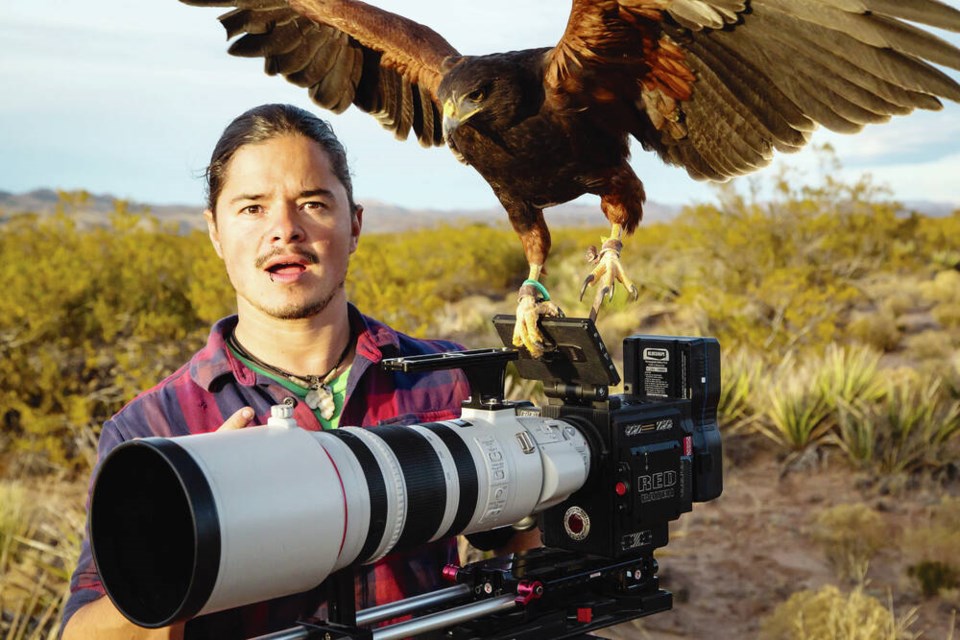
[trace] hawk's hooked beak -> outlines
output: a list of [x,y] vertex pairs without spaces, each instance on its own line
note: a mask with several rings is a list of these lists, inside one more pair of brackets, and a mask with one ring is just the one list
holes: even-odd
[[443,109],[443,132],[445,140],[449,140],[449,136],[460,126],[476,114],[481,111],[482,107],[478,101],[470,99],[469,96],[454,94],[444,102]]

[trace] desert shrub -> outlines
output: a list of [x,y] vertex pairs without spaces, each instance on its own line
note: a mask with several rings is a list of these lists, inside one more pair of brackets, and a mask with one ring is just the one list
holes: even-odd
[[903,342],[904,350],[910,354],[914,361],[919,362],[940,363],[951,350],[960,346],[960,335],[943,330],[929,329],[913,335],[906,336]]
[[942,326],[952,329],[960,328],[960,303],[954,302],[949,303],[940,303],[931,312],[935,320]]
[[960,262],[960,249],[957,245],[956,239],[960,236],[960,209],[955,209],[950,216],[934,218],[917,217],[917,240],[918,258],[930,264],[946,269],[956,269]]
[[897,218],[895,207],[880,199],[880,192],[865,179],[849,185],[838,183],[827,170],[818,184],[800,183],[785,175],[778,181],[772,198],[745,198],[729,188],[721,192],[720,203],[686,209],[676,224],[677,234],[674,247],[685,244],[691,247],[685,251],[691,270],[682,284],[681,302],[702,307],[707,324],[701,333],[718,336],[727,347],[741,344],[779,352],[791,348],[818,347],[844,337],[847,316],[856,308],[866,308],[870,302],[858,280],[873,272],[916,265],[917,220]]
[[922,593],[928,597],[936,596],[940,591],[960,587],[960,498],[945,496],[940,503],[931,509],[929,522],[912,526],[904,533],[902,544],[908,563],[908,574],[917,582]]
[[464,229],[445,226],[396,234],[373,234],[362,238],[355,260],[351,262],[351,278],[348,287],[350,297],[361,309],[366,309],[400,330],[417,335],[425,335],[432,327],[432,323],[447,302],[475,294],[500,295],[509,288],[518,287],[527,274],[527,265],[515,233],[508,229],[475,224]]
[[890,609],[858,587],[848,594],[843,594],[836,586],[828,585],[816,591],[806,590],[793,594],[786,602],[782,603],[762,622],[759,637],[763,640],[912,640],[918,636],[910,631],[916,616],[911,612],[904,616],[896,617]]
[[855,313],[848,324],[847,332],[850,337],[864,344],[882,351],[890,351],[897,347],[901,339],[901,332],[895,316],[890,310],[883,309],[868,313]]
[[0,416],[17,416],[18,435],[7,444],[15,451],[21,469],[47,470],[75,465],[74,427],[100,423],[118,409],[123,400],[161,379],[201,343],[206,325],[195,313],[187,291],[196,257],[211,251],[203,234],[178,235],[147,216],[132,213],[120,202],[105,226],[81,230],[66,212],[42,220],[32,215],[14,216],[0,229],[0,274],[6,289],[0,301]]
[[841,579],[854,581],[860,584],[864,581],[869,563],[878,550],[890,539],[885,530],[884,522],[880,514],[862,503],[836,505],[821,511],[816,515],[812,532],[813,539],[822,549],[828,561]]
[[949,269],[938,272],[930,281],[921,284],[921,292],[925,300],[932,305],[931,313],[936,321],[943,327],[947,329],[955,329],[960,328],[960,271]]
[[[859,341],[887,349],[896,339],[889,315],[928,304],[944,330],[903,337],[908,356],[939,364],[960,342],[952,311],[957,295],[951,286],[960,213],[944,218],[902,217],[867,180],[840,185],[827,169],[818,182],[802,184],[785,175],[775,183],[772,197],[745,197],[726,187],[715,203],[689,207],[670,224],[645,224],[626,241],[622,258],[628,274],[640,288],[641,301],[629,304],[621,290],[600,314],[606,333],[642,330],[718,337],[725,354],[747,349],[765,361],[763,377],[777,376],[776,365],[789,350],[801,366],[829,345]],[[80,229],[68,212],[45,218],[33,215],[8,216],[0,230],[0,275],[7,289],[0,302],[0,414],[15,435],[0,442],[40,469],[77,464],[76,429],[98,425],[126,400],[173,370],[204,341],[211,322],[235,310],[235,296],[204,232],[182,234],[121,203],[101,228]],[[515,233],[506,226],[473,225],[364,236],[351,267],[350,296],[361,308],[410,333],[444,335],[451,305],[483,295],[507,309],[528,268]],[[764,389],[773,383],[751,381],[752,374],[727,369],[722,411],[727,425],[753,428],[760,423],[791,451],[837,427],[836,407],[824,412],[816,392],[778,381],[774,400],[768,402]],[[582,259],[585,246],[608,233],[608,229],[555,229],[546,285],[569,315],[585,315],[589,305],[578,302],[580,285],[589,268]],[[883,312],[882,322],[857,321],[856,313],[875,307]],[[83,195],[65,194],[64,211],[83,201]],[[753,385],[754,409],[744,405],[745,385]],[[928,284],[922,293],[900,283],[924,282]]]

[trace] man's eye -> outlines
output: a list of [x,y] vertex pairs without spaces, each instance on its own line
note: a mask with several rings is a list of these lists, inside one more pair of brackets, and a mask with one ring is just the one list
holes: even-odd
[[254,215],[259,214],[263,211],[262,205],[250,205],[245,207],[241,211],[241,213]]
[[316,211],[323,210],[327,208],[325,203],[318,201],[310,201],[303,204],[302,207],[306,210],[311,210]]

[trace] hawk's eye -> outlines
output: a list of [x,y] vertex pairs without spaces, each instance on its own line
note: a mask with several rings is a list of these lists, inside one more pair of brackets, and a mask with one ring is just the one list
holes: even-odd
[[479,102],[483,100],[485,96],[485,93],[483,89],[476,89],[468,94],[467,97],[470,101],[475,102]]

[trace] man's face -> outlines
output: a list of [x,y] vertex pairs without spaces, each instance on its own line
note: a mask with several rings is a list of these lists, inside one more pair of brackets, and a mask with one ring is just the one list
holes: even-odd
[[360,211],[350,212],[345,187],[333,173],[327,153],[319,144],[303,136],[287,135],[256,144],[248,144],[237,150],[228,165],[221,192],[216,202],[216,218],[210,211],[206,212],[209,234],[218,255],[223,259],[231,282],[237,292],[239,309],[251,308],[272,317],[288,319],[312,317],[322,312],[332,300],[345,296],[343,286],[350,256],[356,249],[361,226]]

